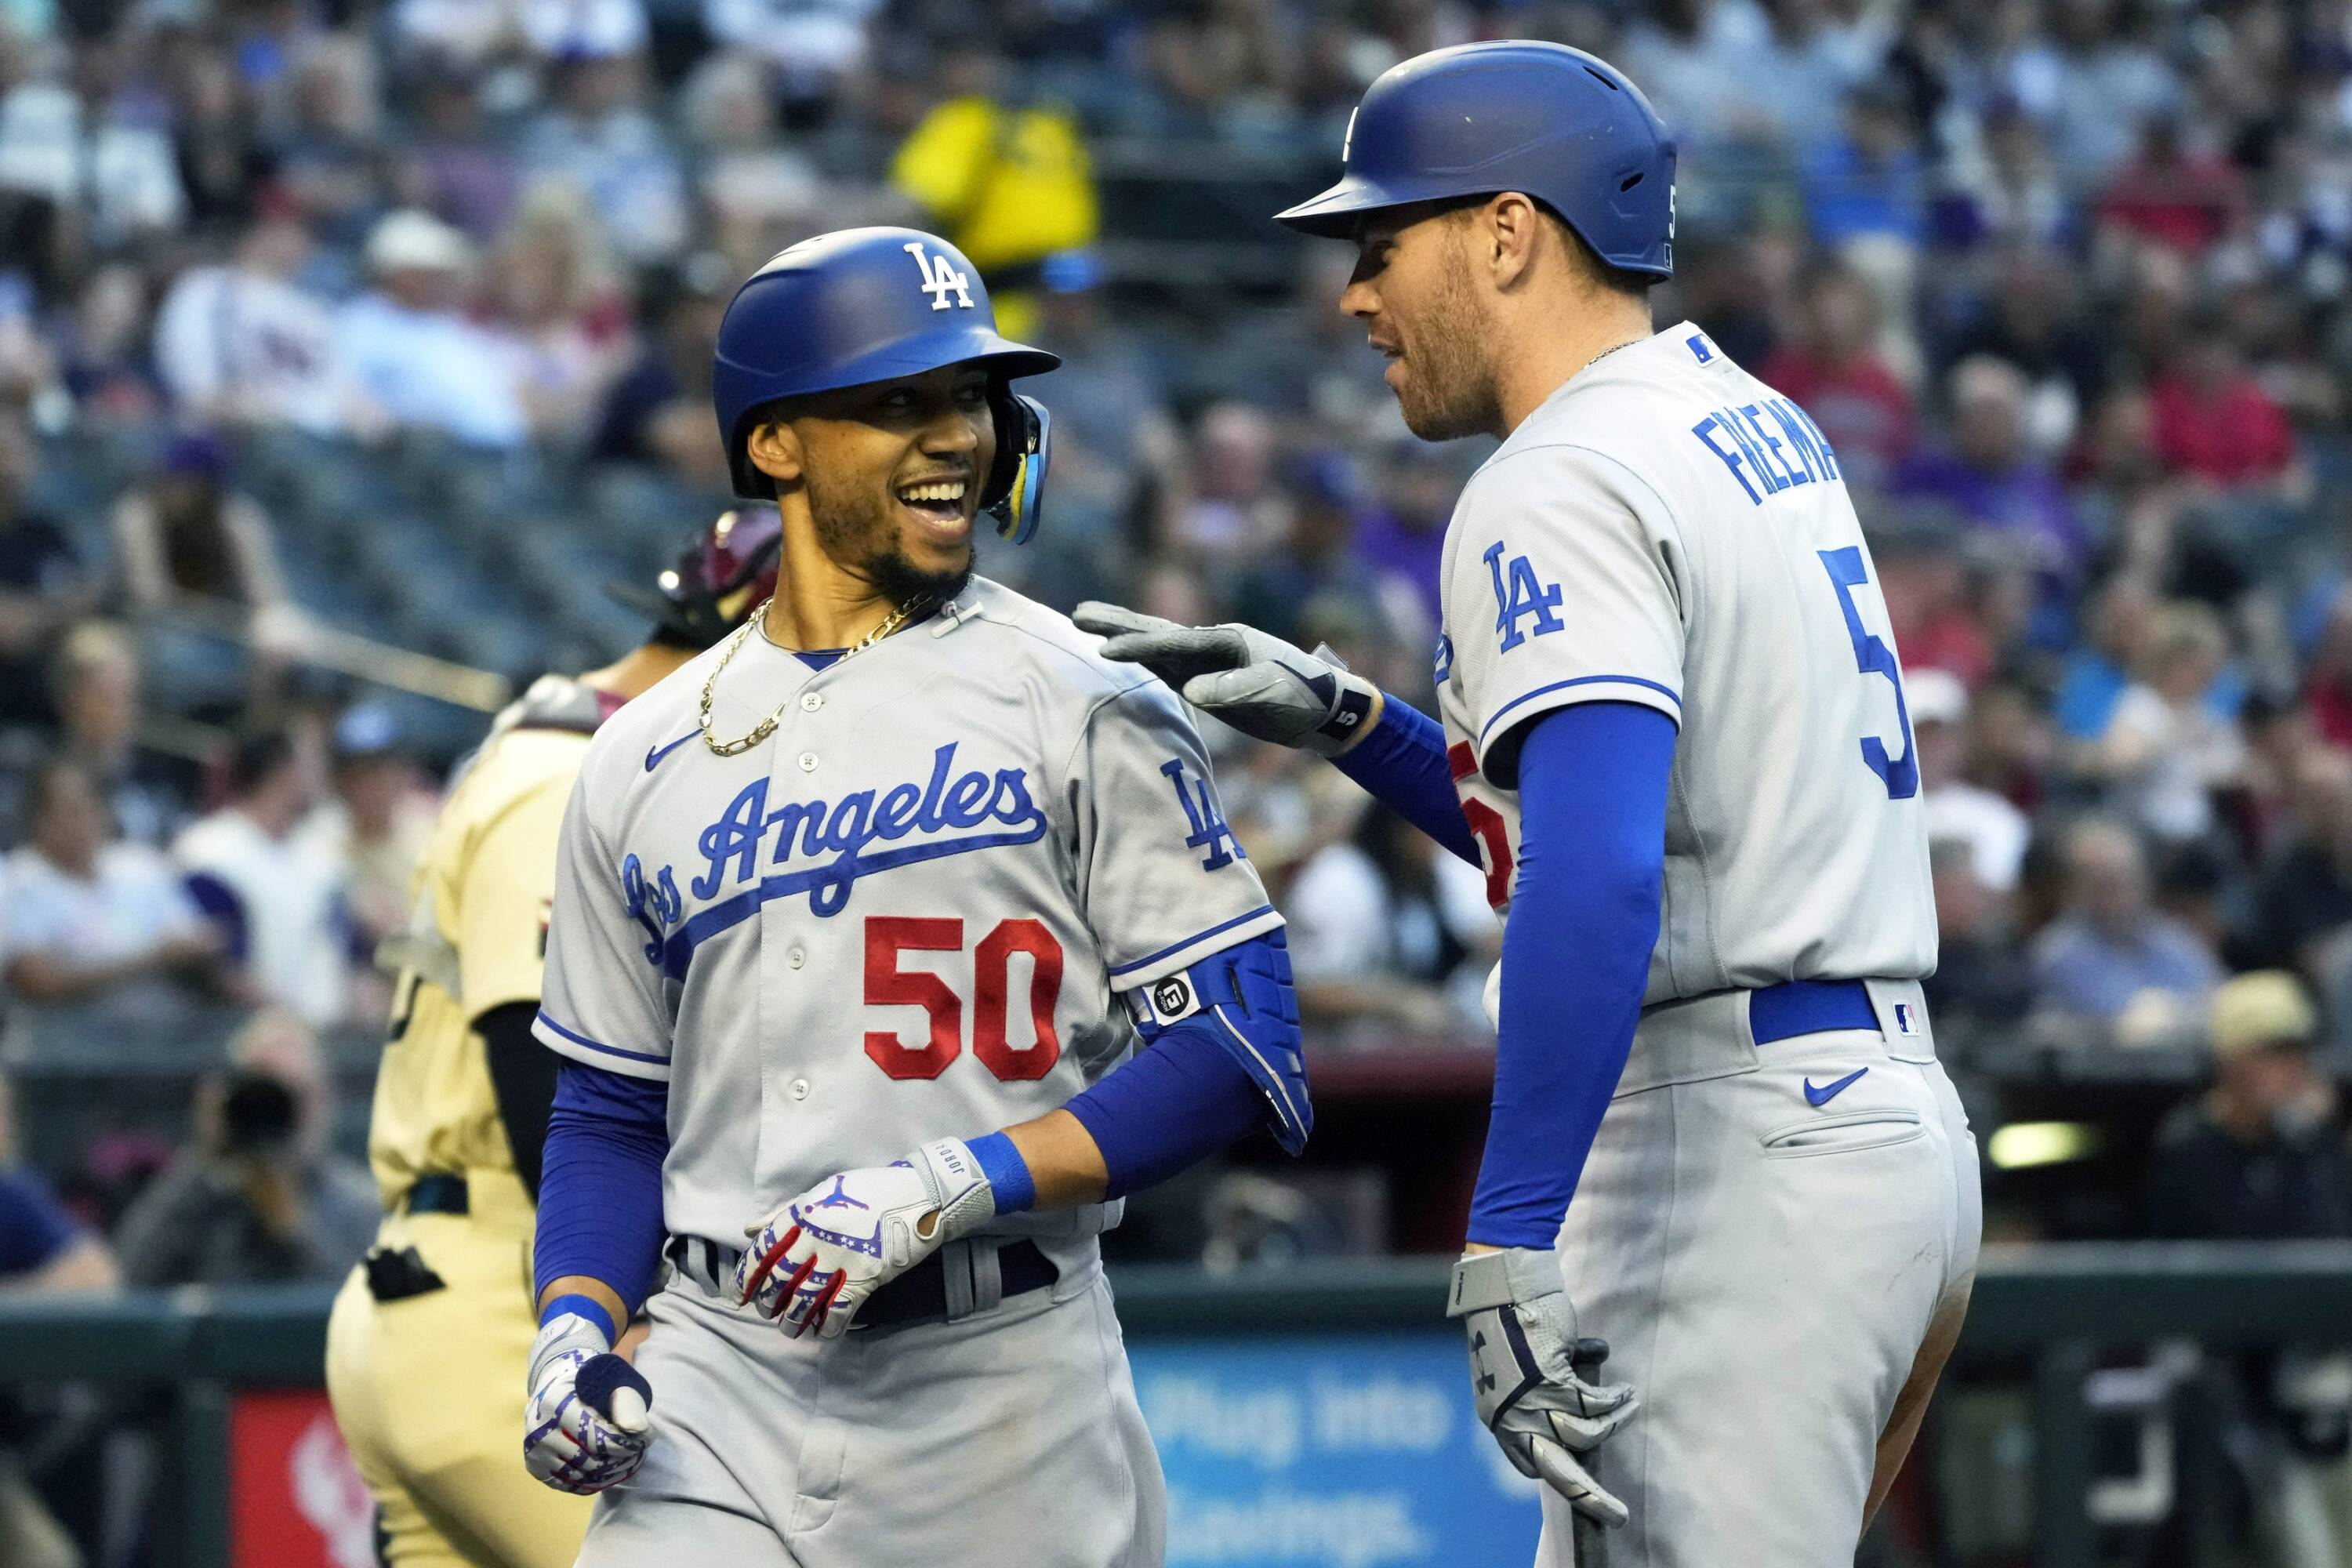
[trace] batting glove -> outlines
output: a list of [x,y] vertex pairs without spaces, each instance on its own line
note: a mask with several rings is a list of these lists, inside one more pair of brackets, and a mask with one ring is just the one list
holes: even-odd
[[1463,1257],[1454,1268],[1448,1316],[1465,1320],[1476,1410],[1517,1469],[1559,1491],[1578,1512],[1612,1528],[1624,1523],[1627,1508],[1597,1482],[1579,1456],[1589,1454],[1633,1416],[1640,1405],[1630,1384],[1596,1385],[1583,1380],[1570,1365],[1579,1346],[1575,1311],[1562,1288],[1559,1257],[1549,1250],[1517,1248]]
[[649,1384],[627,1361],[613,1353],[602,1330],[576,1313],[562,1313],[542,1326],[533,1344],[527,1380],[525,1463],[532,1476],[556,1490],[588,1496],[627,1480],[636,1470],[651,1439]]
[[751,1242],[736,1267],[738,1301],[786,1326],[794,1338],[812,1328],[827,1340],[848,1331],[858,1310],[876,1290],[997,1215],[993,1190],[966,1142],[951,1139],[934,1142],[887,1167],[856,1169],[827,1178],[745,1230]]
[[1376,688],[1353,673],[1326,647],[1309,654],[1278,638],[1238,623],[1193,628],[1097,601],[1080,604],[1072,618],[1081,629],[1107,637],[1101,652],[1111,659],[1141,664],[1194,705],[1245,734],[1275,743],[1333,756],[1359,735],[1375,703]]

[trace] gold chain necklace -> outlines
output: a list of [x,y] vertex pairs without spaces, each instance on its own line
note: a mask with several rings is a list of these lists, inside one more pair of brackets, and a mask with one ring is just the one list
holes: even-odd
[[[713,668],[701,691],[698,727],[708,747],[716,756],[731,756],[751,749],[772,735],[790,702],[781,702],[774,711],[745,736],[731,742],[720,742],[712,733],[712,709],[717,679],[745,641],[761,627],[769,601],[763,601],[730,637],[723,653]],[[840,656],[843,660],[864,651],[900,628],[913,615],[929,604],[930,595],[920,593],[898,608]]]

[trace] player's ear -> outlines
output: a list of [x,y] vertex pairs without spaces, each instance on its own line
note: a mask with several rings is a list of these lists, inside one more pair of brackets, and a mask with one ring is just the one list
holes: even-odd
[[1541,238],[1543,213],[1532,199],[1522,193],[1512,191],[1493,195],[1477,213],[1476,229],[1497,289],[1507,289],[1522,279],[1531,267]]
[[761,421],[751,430],[746,439],[746,454],[753,466],[774,481],[779,489],[799,482],[804,472],[804,449],[799,434],[790,423],[779,417]]

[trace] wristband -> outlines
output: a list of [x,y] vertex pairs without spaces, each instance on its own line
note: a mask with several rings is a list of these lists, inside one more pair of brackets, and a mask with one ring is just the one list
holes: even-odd
[[568,1293],[553,1298],[541,1310],[539,1321],[541,1329],[556,1318],[567,1314],[577,1315],[599,1330],[604,1336],[607,1350],[617,1342],[618,1336],[610,1312],[593,1298],[583,1294]]
[[1019,1150],[1006,1133],[1001,1131],[970,1141],[966,1145],[992,1190],[996,1213],[1001,1215],[1024,1211],[1034,1205],[1036,1193],[1034,1177]]

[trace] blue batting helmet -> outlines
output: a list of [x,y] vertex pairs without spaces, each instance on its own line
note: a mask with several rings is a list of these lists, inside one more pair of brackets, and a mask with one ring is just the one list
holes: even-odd
[[1340,181],[1313,198],[1276,215],[1276,219],[1306,234],[1352,238],[1365,213],[1407,204],[1519,190],[1556,212],[1598,256],[1613,267],[1662,278],[1671,276],[1675,148],[1658,116],[1629,79],[1605,62],[1575,48],[1541,42],[1503,41],[1459,46],[1424,53],[1389,69],[1370,86],[1350,119]]
[[977,270],[955,247],[934,236],[904,227],[865,227],[817,236],[780,252],[740,287],[720,324],[713,377],[716,414],[738,494],[748,499],[772,499],[773,484],[748,459],[746,442],[755,411],[777,400],[921,374],[956,363],[982,363],[992,374],[989,400],[996,428],[995,457],[981,488],[980,507],[995,517],[999,532],[1019,543],[1034,533],[1047,458],[1050,423],[1043,405],[1010,391],[1009,380],[1055,369],[1059,356],[999,336],[988,294]]

